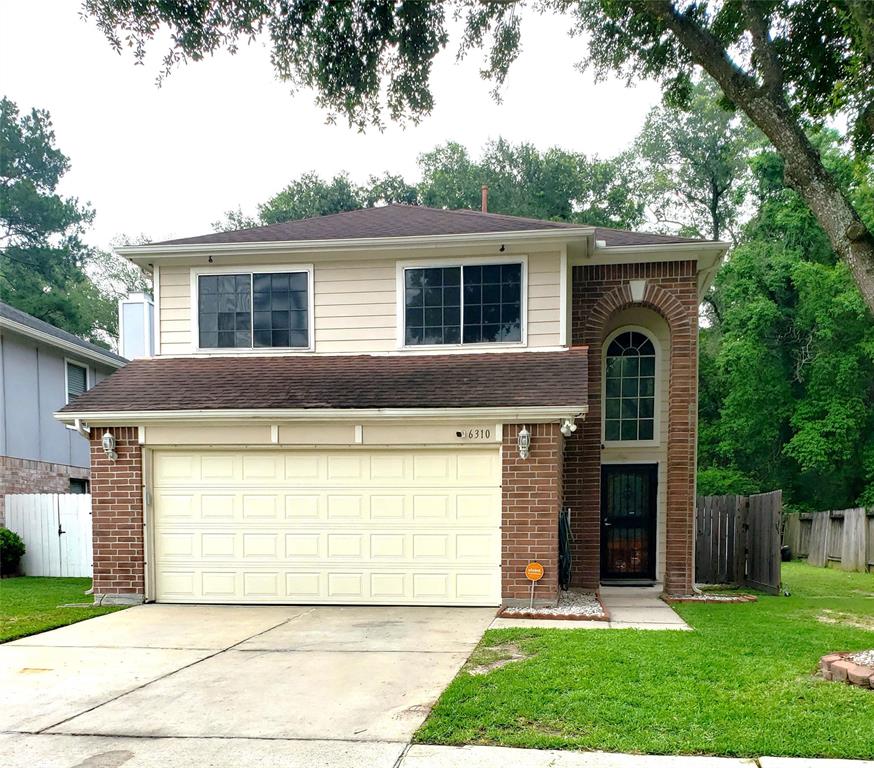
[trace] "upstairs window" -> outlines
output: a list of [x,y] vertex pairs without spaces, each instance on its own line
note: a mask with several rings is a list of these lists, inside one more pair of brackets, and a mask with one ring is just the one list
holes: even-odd
[[605,361],[605,409],[604,432],[606,441],[642,441],[654,439],[655,380],[655,349],[651,340],[644,334],[636,331],[628,331],[619,334],[608,346]]
[[69,403],[88,389],[88,370],[86,366],[70,361],[66,361],[66,403]]
[[310,347],[308,272],[277,272],[273,273],[249,273],[214,275],[200,275],[198,279],[198,325],[199,347],[203,349],[252,348],[306,348]]
[[500,343],[519,343],[522,339],[522,263],[471,265],[404,269],[404,343],[409,346],[428,345]]

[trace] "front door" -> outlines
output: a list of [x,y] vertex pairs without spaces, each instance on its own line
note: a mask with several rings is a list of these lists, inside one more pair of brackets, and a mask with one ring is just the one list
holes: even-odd
[[601,491],[601,580],[655,580],[655,570],[657,497],[657,464],[618,464],[602,466]]

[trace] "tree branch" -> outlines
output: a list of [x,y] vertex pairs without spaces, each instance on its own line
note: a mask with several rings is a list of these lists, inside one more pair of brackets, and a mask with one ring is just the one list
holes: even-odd
[[725,47],[706,29],[700,26],[689,17],[677,10],[671,0],[650,0],[648,7],[653,16],[661,20],[690,52],[695,60],[717,81],[727,97],[736,102],[741,101],[748,102],[758,88],[755,79],[743,71],[731,60]]
[[864,50],[870,64],[874,67],[874,5],[868,0],[849,0],[848,7],[851,15],[858,28],[859,36]]
[[711,294],[706,294],[701,298],[702,303],[708,305],[713,313],[717,323],[721,325],[723,320],[721,312],[716,302]]
[[749,0],[744,0],[742,6],[753,43],[754,54],[762,71],[764,84],[767,90],[773,93],[783,92],[783,71],[775,53],[768,29],[768,25],[763,13],[762,3]]

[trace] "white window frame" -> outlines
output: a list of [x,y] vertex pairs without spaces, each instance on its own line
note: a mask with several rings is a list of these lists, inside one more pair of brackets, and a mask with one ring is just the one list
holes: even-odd
[[[396,335],[396,345],[398,350],[405,351],[465,350],[474,349],[486,350],[522,348],[527,347],[528,267],[528,254],[513,254],[509,255],[482,257],[465,257],[452,259],[399,261],[396,265]],[[463,338],[464,313],[463,290],[463,266],[469,266],[495,265],[493,264],[521,264],[520,309],[520,342],[482,342],[472,343],[407,345],[405,341],[405,271],[411,269],[444,268],[458,267],[462,268],[460,284],[461,295],[460,306],[461,338]]]
[[[315,336],[314,321],[314,269],[312,264],[290,265],[245,265],[216,267],[212,266],[191,268],[190,273],[192,351],[198,354],[222,356],[249,355],[265,356],[269,355],[313,352]],[[296,347],[202,348],[199,344],[199,299],[198,288],[200,276],[236,274],[247,274],[252,275],[266,273],[307,273],[307,303],[308,345],[304,347]],[[254,294],[250,290],[250,313]]]
[[[636,448],[657,447],[661,445],[661,376],[664,363],[661,346],[651,329],[636,325],[623,325],[613,331],[606,337],[601,349],[601,380],[600,384],[601,398],[601,442],[604,447],[629,448]],[[629,331],[642,333],[653,345],[655,352],[653,439],[649,440],[606,440],[606,363],[607,351],[611,343],[617,336]],[[605,463],[618,463],[611,461]]]

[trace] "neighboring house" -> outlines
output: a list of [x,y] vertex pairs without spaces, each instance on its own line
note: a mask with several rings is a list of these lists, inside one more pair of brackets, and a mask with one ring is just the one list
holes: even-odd
[[83,340],[0,301],[0,525],[4,519],[4,495],[12,493],[87,493],[89,481],[90,453],[87,440],[52,417],[56,411],[124,365],[128,361],[110,351]]
[[536,559],[546,568],[535,598],[554,602],[558,592],[558,520],[561,506],[571,508],[574,585],[595,590],[602,581],[661,583],[667,592],[688,593],[693,585],[698,305],[726,250],[726,244],[473,212],[396,205],[118,250],[154,275],[155,356],[137,360],[59,412],[59,419],[91,430],[95,592],[99,600],[228,603],[332,603],[490,605],[529,599],[524,565]]

